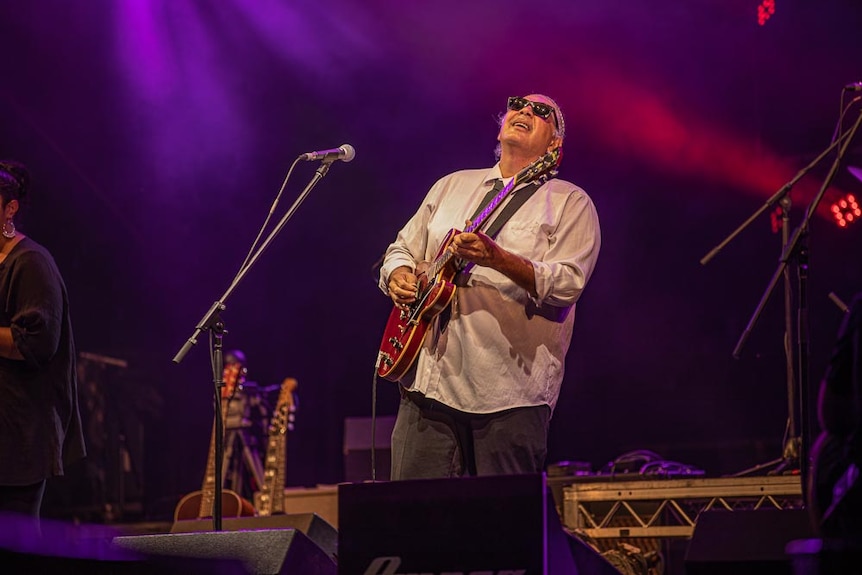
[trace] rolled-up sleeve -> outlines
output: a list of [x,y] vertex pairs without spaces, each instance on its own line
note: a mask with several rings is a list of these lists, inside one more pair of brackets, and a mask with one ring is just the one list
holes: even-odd
[[533,298],[537,305],[547,304],[562,307],[576,303],[594,270],[601,246],[601,236],[598,216],[595,206],[588,196],[579,189],[568,196],[559,218],[557,227],[549,237],[549,249],[540,260],[533,261],[537,297]]
[[11,329],[14,343],[26,361],[36,366],[44,366],[53,358],[57,351],[61,335],[64,300],[61,285],[50,262],[39,252],[31,252],[22,257],[23,261],[16,268],[14,281],[18,286],[16,293],[15,311],[11,319]]

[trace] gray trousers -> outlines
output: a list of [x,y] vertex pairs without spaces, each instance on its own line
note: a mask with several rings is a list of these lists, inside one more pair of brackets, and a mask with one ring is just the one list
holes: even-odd
[[472,414],[455,410],[415,392],[406,392],[402,396],[392,436],[391,480],[536,473],[543,471],[547,448],[548,427],[551,414],[549,406],[523,407],[490,414]]

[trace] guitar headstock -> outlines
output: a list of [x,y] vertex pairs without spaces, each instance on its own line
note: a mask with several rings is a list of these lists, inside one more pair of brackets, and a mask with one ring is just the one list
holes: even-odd
[[243,363],[235,362],[224,364],[223,375],[224,386],[222,389],[222,399],[231,399],[234,395],[239,387],[241,387],[245,381],[247,370]]
[[514,180],[515,186],[538,179],[542,183],[551,177],[555,176],[562,158],[562,148],[558,147],[543,155],[516,175]]
[[285,378],[282,383],[278,399],[273,414],[270,425],[270,434],[283,433],[293,429],[294,416],[297,406],[295,395],[295,391],[298,385],[297,380],[293,378]]

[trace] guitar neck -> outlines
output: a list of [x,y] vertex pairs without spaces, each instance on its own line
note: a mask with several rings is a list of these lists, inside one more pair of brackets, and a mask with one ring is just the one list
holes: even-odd
[[[522,184],[543,176],[550,169],[559,162],[560,152],[559,148],[546,154],[516,174],[475,218],[463,232],[472,233],[479,229],[515,187]],[[452,259],[453,255],[449,250],[444,250],[431,264],[426,274],[429,278],[436,277]],[[455,230],[446,238],[444,245],[448,244]]]
[[[489,216],[510,192],[515,185],[515,178],[510,183],[503,188],[471,223],[463,230],[466,234],[474,232],[480,228]],[[452,259],[453,255],[447,248],[430,264],[426,273],[427,277],[432,278],[437,276]],[[448,245],[454,235],[455,230],[452,230],[444,241],[444,245]]]
[[[215,452],[216,434],[215,423],[212,432],[210,447],[201,492],[201,501],[198,516],[200,518],[212,517],[214,508],[216,480],[216,471]],[[222,399],[221,404],[222,421],[226,418],[228,404],[228,400]]]
[[501,190],[477,216],[465,230],[467,232],[473,232],[482,226],[487,218],[494,212],[499,205],[512,190],[517,185],[520,183],[517,177],[515,177],[505,186]]
[[284,512],[284,500],[283,491],[286,479],[286,434],[282,432],[270,436],[266,454],[264,478],[261,493],[259,515],[265,516]]
[[286,440],[288,430],[292,429],[292,415],[295,405],[293,393],[297,386],[296,380],[292,378],[286,378],[282,383],[279,398],[270,423],[263,482],[261,486],[260,504],[258,511],[259,515],[266,516],[278,513],[284,513],[284,487],[286,483]]

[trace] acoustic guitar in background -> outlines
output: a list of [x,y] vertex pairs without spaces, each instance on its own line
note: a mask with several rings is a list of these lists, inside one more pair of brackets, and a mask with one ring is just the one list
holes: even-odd
[[286,378],[282,383],[279,396],[270,422],[268,442],[265,461],[263,482],[257,501],[258,515],[267,516],[285,513],[284,504],[284,491],[286,480],[286,442],[287,432],[293,429],[294,414],[296,410],[296,403],[294,393],[297,387],[297,380],[292,378]]
[[[200,490],[185,495],[176,506],[174,517],[175,521],[200,519],[213,517],[215,498],[216,477],[215,462],[215,425],[214,425],[203,483]],[[229,402],[235,393],[238,386],[244,382],[245,374],[245,367],[240,363],[231,363],[225,365],[223,373],[224,386],[222,390],[220,407],[223,419],[226,418]],[[231,517],[254,516],[255,512],[254,505],[234,491],[227,489],[222,489],[222,517]],[[223,481],[220,476],[217,481]]]

